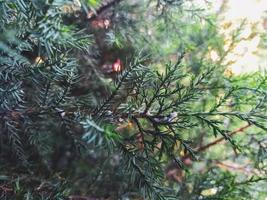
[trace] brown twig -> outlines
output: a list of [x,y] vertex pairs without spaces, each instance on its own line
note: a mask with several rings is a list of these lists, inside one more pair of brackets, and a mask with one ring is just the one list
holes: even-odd
[[244,174],[249,175],[253,175],[260,176],[261,174],[261,173],[258,169],[252,168],[247,167],[247,165],[243,166],[239,164],[227,161],[214,161],[215,165],[220,168],[228,171],[238,171]]
[[[182,180],[182,169],[178,166],[176,162],[172,162],[166,169],[166,173],[168,178],[171,178],[179,182]],[[195,152],[196,154],[202,152],[215,145],[225,140],[224,136],[214,141],[203,146],[201,146],[195,149]],[[244,126],[239,128],[238,129],[233,131],[228,134],[229,136],[230,137],[238,133],[243,132],[243,131],[251,126],[251,124],[248,124]],[[187,153],[189,154],[184,155],[181,159],[185,165],[191,165],[192,163],[191,159],[191,154]]]
[[[197,153],[204,151],[212,146],[213,146],[225,140],[225,138],[223,137],[220,138],[214,141],[203,146],[198,147],[196,150]],[[229,136],[230,137],[231,137],[236,134],[240,132],[244,132],[243,131],[251,126],[251,124],[248,124],[244,126],[239,128],[236,130],[228,134]]]
[[[214,141],[203,146],[201,146],[195,149],[195,153],[197,154],[204,151],[213,146],[225,140],[225,138],[223,137],[220,138]],[[243,131],[251,126],[251,124],[248,124],[244,126],[239,128],[238,129],[233,131],[228,134],[229,136],[230,137],[231,137],[236,134],[240,132],[244,132]],[[184,161],[192,156],[189,153],[185,155],[180,159],[183,161]]]

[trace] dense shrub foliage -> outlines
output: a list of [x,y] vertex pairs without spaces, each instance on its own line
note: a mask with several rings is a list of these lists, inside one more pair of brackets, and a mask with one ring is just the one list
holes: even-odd
[[[266,91],[267,83],[265,75],[259,73],[243,76],[234,77],[225,72],[227,64],[224,59],[237,42],[242,40],[237,29],[227,47],[216,26],[216,18],[199,9],[194,1],[170,0],[148,1],[131,1],[109,0],[101,2],[93,0],[84,1],[42,0],[1,0],[0,5],[0,134],[0,199],[182,199],[264,199],[266,194],[266,150],[267,140]],[[211,51],[216,52],[219,57],[215,60],[210,58]]]

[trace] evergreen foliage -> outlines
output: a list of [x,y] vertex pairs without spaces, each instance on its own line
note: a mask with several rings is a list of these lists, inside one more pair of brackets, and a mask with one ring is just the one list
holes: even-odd
[[[205,12],[194,7],[193,2],[180,0],[140,1],[129,2],[116,0],[103,2],[94,1],[32,0],[1,0],[0,5],[0,100],[0,199],[83,199],[74,194],[102,199],[244,199],[263,198],[264,191],[255,192],[253,185],[266,185],[266,122],[267,86],[266,75],[258,73],[239,77],[228,77],[224,75],[225,67],[224,58],[231,51],[232,45],[227,49],[222,48],[223,40],[213,22],[214,17],[207,16]],[[225,145],[229,152],[238,152],[251,161],[256,172],[251,176],[239,177],[234,173],[222,170],[220,160],[233,158],[232,153],[215,159],[202,151],[222,141],[228,141]],[[204,161],[206,168],[200,173],[191,167],[192,162]],[[212,61],[208,56],[210,50],[217,50],[220,59]],[[251,129],[244,138],[235,140],[233,134]],[[232,44],[240,40],[237,30],[233,35]],[[216,190],[215,194],[204,194],[211,188]]]

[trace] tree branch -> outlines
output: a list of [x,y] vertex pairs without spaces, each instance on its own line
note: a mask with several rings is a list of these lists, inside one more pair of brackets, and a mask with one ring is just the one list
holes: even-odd
[[99,15],[106,10],[117,4],[121,2],[123,0],[106,0],[108,1],[104,2],[104,4],[94,12],[92,12],[92,11],[88,13],[88,18],[89,20],[93,20]]
[[[212,146],[213,146],[225,140],[225,138],[223,137],[220,138],[214,141],[203,146],[201,146],[196,149],[196,153],[198,153],[204,151]],[[248,124],[244,126],[239,128],[236,130],[230,133],[229,132],[229,137],[230,137],[240,132],[244,132],[243,131],[251,126],[251,124]]]

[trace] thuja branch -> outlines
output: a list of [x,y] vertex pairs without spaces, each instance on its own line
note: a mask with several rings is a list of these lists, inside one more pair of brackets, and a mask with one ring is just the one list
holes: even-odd
[[117,94],[119,90],[130,73],[133,69],[135,67],[133,67],[131,68],[124,73],[122,77],[114,91],[112,93],[104,102],[100,107],[95,109],[93,113],[93,116],[95,116],[100,113],[101,113],[101,112],[109,103]]
[[182,52],[177,61],[172,67],[168,73],[166,72],[165,76],[161,81],[157,87],[156,90],[153,95],[149,102],[146,105],[146,107],[143,113],[145,116],[149,110],[154,102],[155,102],[156,98],[160,96],[160,92],[162,88],[165,84],[169,82],[169,84],[170,84],[172,76],[177,70],[177,69],[180,65],[185,55],[185,52]]

